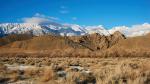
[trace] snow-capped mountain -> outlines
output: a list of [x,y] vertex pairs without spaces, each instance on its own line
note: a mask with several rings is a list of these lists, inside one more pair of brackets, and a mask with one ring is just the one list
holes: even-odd
[[109,30],[107,30],[101,25],[97,25],[99,26],[89,26],[85,27],[85,29],[88,34],[97,33],[101,34],[102,35],[109,35],[111,34],[107,31]]
[[91,26],[85,27],[74,24],[62,24],[64,25],[60,24],[45,24],[47,25],[38,24],[22,23],[2,23],[4,24],[0,24],[0,36],[3,36],[9,34],[23,34],[28,33],[38,36],[48,34],[62,35],[62,36],[66,35],[67,36],[82,35],[94,33],[107,34],[108,34],[107,30],[106,30],[101,26]]
[[144,24],[136,25],[132,25],[131,27],[123,26],[118,26],[114,27],[109,30],[108,30],[111,34],[115,32],[115,31],[119,31],[128,37],[142,36],[147,34],[150,33],[150,24],[148,23],[142,23]]
[[9,34],[23,34],[27,33],[38,36],[47,34],[51,34],[65,36],[70,36],[83,35],[95,33],[98,33],[102,35],[108,35],[112,34],[116,31],[119,31],[125,35],[129,37],[139,36],[146,35],[148,33],[150,33],[150,25],[149,23],[145,23],[140,25],[134,25],[130,27],[124,26],[117,26],[112,28],[108,30],[105,29],[102,25],[94,26],[82,26],[74,24],[62,24],[51,22],[53,23],[46,24],[42,24],[26,23],[1,23],[0,26],[0,37],[2,37]]

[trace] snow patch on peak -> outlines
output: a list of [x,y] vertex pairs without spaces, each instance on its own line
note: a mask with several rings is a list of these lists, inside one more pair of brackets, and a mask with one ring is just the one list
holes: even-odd
[[115,31],[119,31],[124,34],[128,37],[142,36],[147,34],[150,33],[150,24],[148,23],[143,23],[145,24],[138,25],[134,25],[130,27],[122,26],[113,27],[112,29],[108,30],[111,34],[115,32]]
[[122,32],[120,33],[126,34],[129,29],[128,27],[124,26],[118,26],[116,27],[111,28],[113,29],[108,30],[110,34],[112,34],[117,31]]
[[49,24],[43,24],[27,23],[0,23],[0,37],[3,36],[7,35],[8,34],[20,34],[29,33],[33,35],[40,36],[38,35],[52,34],[66,36],[83,35],[89,34],[98,33],[102,35],[108,35],[112,34],[116,31],[119,31],[129,37],[140,36],[144,35],[148,33],[150,33],[150,25],[149,23],[145,23],[140,25],[134,25],[130,27],[124,26],[118,26],[111,28],[113,29],[106,30],[102,25],[94,26],[82,26],[75,24],[61,24],[53,22]]
[[102,35],[109,35],[109,32],[101,25],[97,25],[99,26],[88,26],[84,28],[86,29],[88,34],[98,33]]
[[84,31],[82,29],[84,28],[79,25],[75,24],[64,24],[65,27],[69,27],[75,31]]

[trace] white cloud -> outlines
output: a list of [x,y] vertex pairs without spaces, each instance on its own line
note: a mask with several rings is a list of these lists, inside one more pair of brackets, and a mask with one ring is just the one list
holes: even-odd
[[32,17],[30,18],[25,18],[21,19],[24,21],[22,22],[29,23],[42,24],[43,24],[51,22],[49,19],[37,17]]
[[130,27],[122,26],[114,27],[108,31],[111,33],[114,33],[115,31],[119,31],[123,33],[127,36],[131,37],[136,36],[140,36],[144,35],[148,33],[150,33],[150,24],[148,23],[143,23],[145,24],[138,25],[134,25]]
[[32,17],[21,18],[23,19],[21,20],[25,23],[29,23],[42,24],[47,24],[52,22],[53,21],[59,20],[59,19],[54,17],[48,16],[38,13],[37,13]]
[[37,13],[33,16],[41,17],[45,17],[45,15],[38,13]]
[[113,29],[108,30],[110,34],[111,32],[111,34],[114,33],[115,31],[119,31],[123,33],[124,35],[129,28],[125,26],[118,26],[116,27],[111,28]]
[[150,24],[149,23],[145,23],[141,25],[134,25],[129,29],[128,34],[131,36],[139,36],[144,35],[150,32]]

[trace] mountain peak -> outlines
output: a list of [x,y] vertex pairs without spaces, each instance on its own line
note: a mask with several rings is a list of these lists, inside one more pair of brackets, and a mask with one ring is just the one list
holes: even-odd
[[112,34],[117,35],[123,35],[120,31],[116,31]]
[[117,40],[126,39],[125,35],[118,31],[115,32],[111,35],[113,39],[119,39]]
[[63,36],[65,35],[70,36],[83,35],[95,33],[98,33],[102,35],[107,35],[108,33],[108,31],[104,29],[101,25],[97,26],[90,26],[84,27],[79,25],[73,24],[63,24],[55,23],[56,22],[49,24],[43,24],[27,23],[1,23],[0,26],[0,34],[1,34],[0,36],[3,36],[7,34],[25,34],[27,32],[33,33],[31,34],[37,36],[41,35],[50,34],[63,35]]

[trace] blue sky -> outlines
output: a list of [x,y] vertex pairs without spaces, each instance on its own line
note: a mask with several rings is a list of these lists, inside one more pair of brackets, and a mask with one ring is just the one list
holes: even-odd
[[23,22],[22,18],[31,18],[35,16],[37,17],[38,16],[46,18],[50,18],[54,20],[54,18],[56,22],[65,23],[69,23],[83,25],[103,25],[107,28],[112,28],[110,27],[122,25],[129,26],[136,24],[142,24],[146,22],[150,23],[150,0],[0,0],[0,23],[9,22]]

